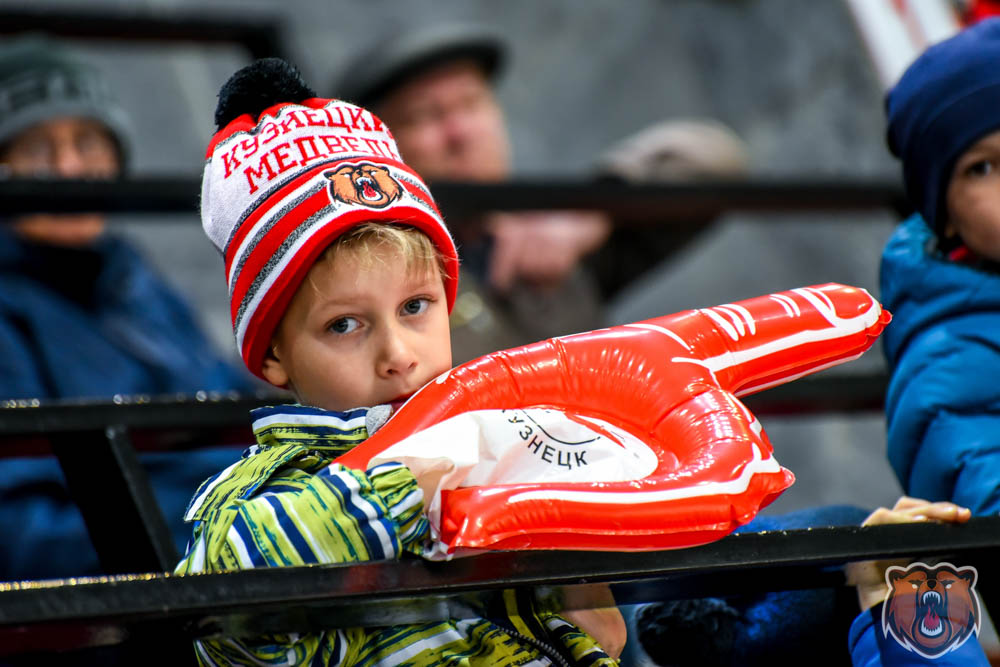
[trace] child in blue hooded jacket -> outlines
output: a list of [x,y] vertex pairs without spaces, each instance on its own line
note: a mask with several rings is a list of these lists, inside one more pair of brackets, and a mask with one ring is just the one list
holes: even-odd
[[933,500],[949,500],[970,508],[974,514],[995,514],[1000,508],[1000,387],[992,373],[1000,372],[1000,149],[1000,18],[986,20],[927,50],[908,69],[887,96],[888,146],[901,161],[908,196],[918,212],[900,226],[884,250],[881,271],[881,299],[895,317],[882,338],[891,374],[886,404],[889,459],[906,493]]

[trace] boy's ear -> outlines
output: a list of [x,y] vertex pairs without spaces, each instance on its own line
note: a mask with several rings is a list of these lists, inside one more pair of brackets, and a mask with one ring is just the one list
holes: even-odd
[[289,384],[289,377],[281,362],[278,358],[275,353],[273,345],[268,350],[263,361],[261,373],[266,380],[273,385],[284,389]]

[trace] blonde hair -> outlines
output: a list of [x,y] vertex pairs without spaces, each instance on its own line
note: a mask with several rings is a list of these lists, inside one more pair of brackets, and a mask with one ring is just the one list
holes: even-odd
[[442,277],[446,277],[445,258],[428,236],[416,228],[400,224],[365,222],[341,235],[329,245],[318,261],[335,262],[339,256],[349,255],[358,262],[360,268],[369,269],[377,262],[384,261],[383,255],[374,251],[387,248],[394,250],[401,256],[407,273],[422,271],[431,272],[436,269]]

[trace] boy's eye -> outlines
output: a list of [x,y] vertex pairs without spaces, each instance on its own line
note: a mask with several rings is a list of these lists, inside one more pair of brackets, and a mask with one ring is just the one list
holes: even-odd
[[994,170],[994,164],[988,160],[980,160],[970,165],[966,168],[966,174],[970,176],[985,176],[991,174]]
[[331,331],[338,334],[345,334],[353,332],[359,327],[359,323],[355,318],[349,317],[343,317],[333,321],[328,328]]
[[425,311],[429,304],[428,300],[424,298],[418,298],[406,302],[403,307],[403,312],[408,315],[416,315]]

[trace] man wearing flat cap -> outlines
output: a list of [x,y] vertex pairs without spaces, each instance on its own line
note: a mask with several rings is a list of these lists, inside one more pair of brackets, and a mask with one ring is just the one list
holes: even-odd
[[[472,25],[454,24],[389,33],[346,67],[334,86],[333,95],[372,109],[390,126],[405,161],[432,183],[441,181],[495,183],[511,177],[511,151],[505,117],[494,91],[494,83],[507,57],[503,40],[491,30]],[[596,290],[578,262],[603,244],[611,225],[601,213],[573,211],[511,212],[486,212],[475,224],[449,219],[458,240],[463,264],[463,294],[459,296],[453,317],[457,362],[495,350],[552,336],[595,328],[600,321]]]

